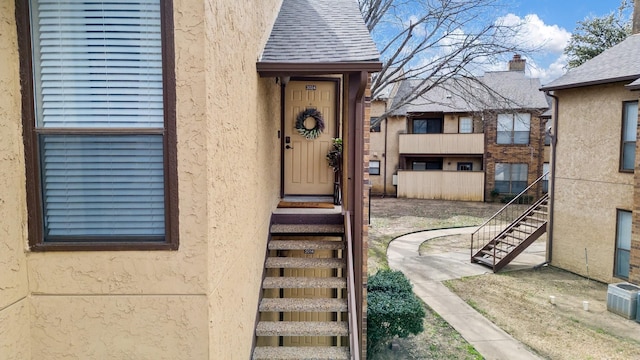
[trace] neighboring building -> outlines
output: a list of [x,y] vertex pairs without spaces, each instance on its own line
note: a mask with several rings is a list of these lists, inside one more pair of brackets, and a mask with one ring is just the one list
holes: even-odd
[[[542,115],[549,107],[544,94],[538,90],[539,80],[525,77],[525,60],[516,54],[509,64],[509,71],[489,72],[479,78],[479,82],[462,81],[432,88],[420,98],[391,112],[380,123],[380,134],[371,135],[371,161],[378,161],[379,177],[370,172],[372,182],[372,194],[414,198],[483,201],[503,199],[518,193],[543,174],[544,162],[544,141],[545,121]],[[419,86],[420,80],[403,81],[391,102],[404,98]],[[380,109],[372,109],[372,116],[380,115]]]
[[638,117],[638,101],[640,97],[640,22],[636,16],[634,35],[541,88],[554,97],[552,173],[551,188],[551,209],[548,256],[552,265],[605,282],[616,282],[624,280],[640,285],[640,170],[637,157]]
[[[342,190],[345,222],[328,228],[341,229],[340,237],[353,238],[353,258],[344,254],[338,266],[354,270],[349,282],[349,312],[356,320],[343,330],[343,306],[333,313],[340,325],[338,339],[346,353],[365,343],[363,328],[366,305],[368,109],[366,101],[369,74],[380,69],[379,55],[353,0],[176,1],[152,0],[127,3],[91,1],[19,0],[0,2],[0,83],[4,92],[0,102],[0,265],[0,359],[249,359],[260,336],[256,325],[267,309],[259,309],[264,277],[273,272],[271,259],[278,251],[266,248],[273,233],[274,211],[282,198],[297,195],[333,195],[335,178],[325,158],[333,137],[343,137]],[[303,139],[296,130],[295,118],[313,108],[323,115],[325,128],[318,138]],[[308,228],[306,214],[294,212],[288,216]],[[345,347],[344,334],[356,334],[361,337]],[[306,118],[304,128],[318,128],[318,122]],[[332,219],[344,219],[339,210]]]

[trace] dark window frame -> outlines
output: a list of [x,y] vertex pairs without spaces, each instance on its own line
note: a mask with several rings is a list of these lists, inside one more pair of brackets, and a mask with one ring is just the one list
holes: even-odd
[[[411,134],[439,134],[443,133],[444,123],[444,118],[428,117],[420,117],[418,118],[413,118],[411,121]],[[425,132],[416,132],[416,124],[421,121],[425,121]],[[438,132],[429,132],[429,122],[434,123],[438,122]]]
[[[457,162],[457,171],[473,171],[473,162]],[[466,170],[460,168],[465,166],[469,166],[469,170]]]
[[50,134],[81,134],[85,135],[104,134],[132,134],[163,133],[165,224],[165,235],[163,241],[151,241],[124,239],[120,241],[93,241],[89,236],[79,240],[69,241],[45,242],[44,236],[42,191],[40,181],[40,153],[38,135],[46,131],[36,128],[35,113],[33,59],[29,8],[30,0],[16,0],[16,16],[20,62],[20,79],[22,91],[22,110],[23,138],[25,150],[28,227],[28,238],[29,246],[32,251],[70,251],[103,250],[111,251],[130,250],[177,250],[179,246],[178,211],[177,141],[176,126],[175,62],[173,5],[172,0],[160,0],[163,86],[164,129],[143,131],[118,128],[110,129],[84,129],[46,130]]
[[[382,122],[380,118],[376,117],[371,117],[370,119],[370,132],[381,132],[381,124]],[[376,122],[378,123],[375,125],[371,125],[371,124],[375,123]]]
[[[496,145],[507,146],[530,146],[531,140],[532,114],[527,112],[520,112],[516,113],[501,113],[497,115],[496,120],[496,140],[495,138]],[[516,142],[516,133],[524,133],[524,131],[516,131],[516,117],[522,114],[529,115],[529,128],[527,132],[527,143]],[[500,115],[511,115],[511,129],[508,131],[499,131],[499,119]],[[500,134],[504,132],[509,134],[509,142],[499,142]]]
[[[509,166],[509,180],[496,180],[495,176],[497,175],[497,171],[494,170],[494,188],[498,189],[497,185],[499,181],[501,182],[508,183],[508,192],[498,192],[501,194],[507,194],[516,195],[523,191],[523,190],[527,188],[528,183],[529,167],[529,163],[495,163],[495,168],[500,164]],[[514,172],[512,167],[515,165],[522,165],[526,166],[526,175],[525,180],[514,180],[513,177]],[[515,184],[520,186],[515,189],[520,187],[523,189],[518,191],[513,191],[514,187],[514,183],[524,183],[525,184]]]
[[[381,161],[379,160],[370,160],[369,163],[369,174],[372,175],[379,175],[381,174],[380,167],[381,165]],[[377,163],[378,165],[377,167],[373,167],[370,165],[374,163]],[[372,171],[373,169],[377,169],[377,171]]]
[[[619,168],[619,172],[626,173],[634,173],[635,169],[635,160],[636,154],[634,154],[634,168],[629,169],[624,167],[624,157],[625,151],[624,151],[626,143],[633,143],[630,141],[624,141],[625,135],[626,124],[627,116],[626,105],[635,103],[637,108],[639,101],[624,101],[622,104],[621,134],[620,137],[620,145]],[[637,141],[637,138],[636,141],[633,141],[634,145]],[[637,129],[637,123],[636,126]]]
[[[443,158],[426,158],[418,160],[414,158],[410,163],[412,171],[443,171]],[[424,164],[424,169],[415,169],[416,164]]]
[[[630,250],[622,249],[619,246],[619,237],[620,213],[625,212],[630,214],[632,218],[632,225],[633,223],[633,212],[629,210],[620,209],[616,209],[616,225],[615,242],[614,259],[613,276],[617,278],[628,280],[629,276],[629,269],[627,269],[627,275],[625,276],[619,274],[617,270],[618,268],[619,256],[619,252],[623,251],[627,252],[630,257]],[[633,230],[632,228],[630,231],[630,236],[632,235],[631,233]]]

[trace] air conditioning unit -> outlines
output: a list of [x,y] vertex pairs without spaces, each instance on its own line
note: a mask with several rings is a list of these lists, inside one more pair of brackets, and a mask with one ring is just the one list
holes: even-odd
[[638,292],[640,291],[640,287],[629,283],[616,283],[608,285],[607,298],[607,310],[629,319],[637,319],[638,297]]

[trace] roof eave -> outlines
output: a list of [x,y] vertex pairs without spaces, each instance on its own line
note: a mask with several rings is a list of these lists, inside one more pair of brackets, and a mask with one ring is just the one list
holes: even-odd
[[294,76],[322,75],[348,73],[365,71],[369,73],[378,72],[382,70],[382,63],[376,59],[371,61],[337,62],[260,62],[256,62],[257,70],[261,77]]
[[640,77],[640,73],[635,75],[629,75],[621,77],[612,78],[590,81],[574,83],[567,84],[555,86],[543,86],[538,90],[543,91],[551,91],[568,89],[582,87],[607,84],[638,79]]

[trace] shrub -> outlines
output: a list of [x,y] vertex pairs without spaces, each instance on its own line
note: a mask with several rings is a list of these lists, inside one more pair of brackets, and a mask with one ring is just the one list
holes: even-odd
[[417,334],[423,331],[423,321],[425,314],[422,304],[412,291],[412,285],[402,272],[389,270],[381,270],[369,279],[367,289],[368,293],[367,298],[367,351],[372,354],[378,352],[396,336],[404,338],[411,334]]

